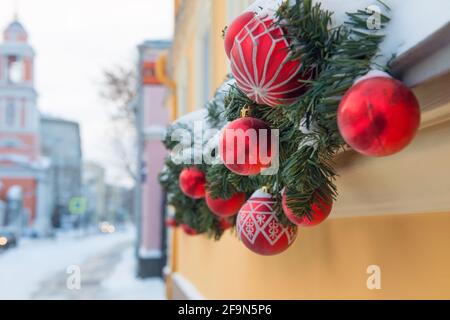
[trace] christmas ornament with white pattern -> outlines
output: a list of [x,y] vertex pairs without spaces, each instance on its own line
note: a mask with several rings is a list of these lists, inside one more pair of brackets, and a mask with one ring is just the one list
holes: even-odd
[[300,71],[302,64],[301,59],[292,60],[292,54],[289,49],[289,43],[285,36],[283,29],[279,26],[275,24],[274,20],[268,15],[255,15],[253,19],[244,26],[240,33],[235,37],[233,46],[230,53],[231,69],[237,85],[248,97],[257,103],[271,106],[286,105],[291,104],[300,98],[306,90],[306,85],[301,81],[308,79]]
[[259,189],[252,196],[241,209],[238,215],[236,225],[237,233],[240,239],[248,249],[258,254],[266,256],[276,255],[281,253],[290,247],[296,238],[298,229],[294,226],[285,226],[279,223],[275,210],[275,200],[273,196]]

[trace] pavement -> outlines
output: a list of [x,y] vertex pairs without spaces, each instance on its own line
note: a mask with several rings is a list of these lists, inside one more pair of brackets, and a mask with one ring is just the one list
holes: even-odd
[[131,247],[132,243],[128,242],[124,242],[111,249],[101,252],[90,257],[80,266],[80,285],[79,289],[70,289],[67,285],[69,274],[66,272],[60,272],[42,281],[37,291],[32,294],[31,299],[38,300],[91,300],[100,299],[103,292],[102,283],[110,277],[115,268],[121,260],[122,254],[125,249]]

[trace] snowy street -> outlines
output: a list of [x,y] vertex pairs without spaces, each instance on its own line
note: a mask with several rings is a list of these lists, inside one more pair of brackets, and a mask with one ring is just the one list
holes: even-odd
[[[69,299],[73,300],[86,299],[136,299],[140,300],[155,299],[164,299],[164,282],[160,279],[138,280],[135,276],[135,260],[133,243],[135,235],[133,228],[107,235],[84,235],[73,232],[66,234],[59,234],[56,240],[22,240],[17,248],[0,253],[0,299]],[[77,275],[80,286],[72,285],[77,283]]]

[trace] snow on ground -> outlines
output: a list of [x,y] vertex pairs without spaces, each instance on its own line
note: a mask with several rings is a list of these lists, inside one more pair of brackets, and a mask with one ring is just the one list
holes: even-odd
[[136,260],[134,257],[134,252],[132,248],[128,248],[122,255],[121,262],[116,267],[112,275],[102,283],[102,293],[99,298],[108,300],[112,299],[117,300],[165,300],[165,286],[162,279],[158,278],[143,280],[138,279],[134,276],[136,268]]
[[114,247],[114,246],[127,241],[131,242],[134,238],[134,231],[130,228],[124,231],[108,235],[83,235],[75,233],[61,234],[54,240],[48,239],[22,239],[17,248],[12,249],[0,254],[0,299],[29,299],[32,295],[38,289],[41,282],[55,274],[65,272],[69,266],[75,265],[79,266],[89,257]]

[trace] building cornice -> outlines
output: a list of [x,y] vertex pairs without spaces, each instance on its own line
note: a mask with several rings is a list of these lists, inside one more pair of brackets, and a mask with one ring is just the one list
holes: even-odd
[[418,43],[410,49],[400,55],[392,61],[391,68],[394,74],[410,87],[414,87],[450,72],[450,21],[422,41]]

